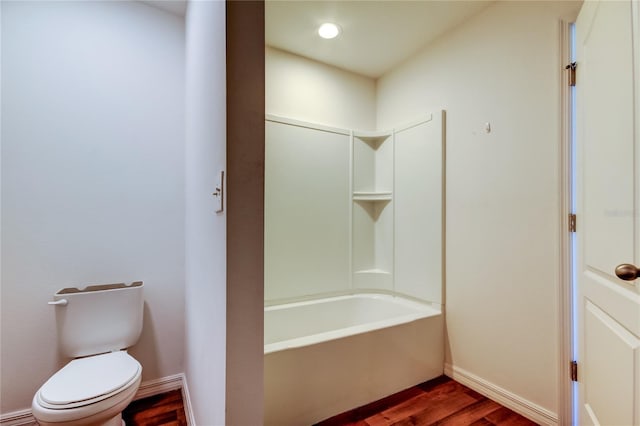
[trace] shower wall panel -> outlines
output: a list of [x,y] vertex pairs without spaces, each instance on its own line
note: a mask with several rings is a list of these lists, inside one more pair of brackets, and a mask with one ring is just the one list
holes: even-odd
[[395,214],[394,232],[395,236],[395,291],[435,303],[442,303],[443,269],[443,214],[444,164],[443,157],[444,135],[443,129],[444,110],[432,113],[424,121],[396,129],[395,134],[395,187],[394,192]]
[[350,285],[350,158],[350,138],[349,131],[325,127],[311,128],[308,123],[268,121],[266,122],[265,219],[265,301],[277,301],[348,290]]

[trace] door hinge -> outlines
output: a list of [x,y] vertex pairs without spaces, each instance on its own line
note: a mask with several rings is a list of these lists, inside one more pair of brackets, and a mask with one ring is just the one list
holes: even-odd
[[577,64],[576,62],[572,62],[572,63],[566,66],[565,69],[568,70],[568,85],[571,86],[575,86],[576,84],[576,72]]
[[569,214],[569,232],[574,233],[576,232],[576,215],[574,214]]
[[570,369],[571,381],[576,382],[578,381],[578,366],[577,361],[574,360],[570,362]]

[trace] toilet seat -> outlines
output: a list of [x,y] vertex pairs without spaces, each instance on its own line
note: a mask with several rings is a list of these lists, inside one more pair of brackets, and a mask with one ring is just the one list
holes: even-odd
[[140,379],[141,369],[140,363],[124,351],[119,351],[110,353],[75,359],[71,361],[49,379],[36,394],[36,398],[39,405],[44,408],[59,410],[76,408],[96,403],[114,396]]

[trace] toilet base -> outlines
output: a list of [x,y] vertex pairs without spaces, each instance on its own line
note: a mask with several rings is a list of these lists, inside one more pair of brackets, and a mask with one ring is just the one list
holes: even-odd
[[125,422],[122,418],[122,414],[121,413],[116,416],[108,420],[104,423],[99,426],[125,426]]

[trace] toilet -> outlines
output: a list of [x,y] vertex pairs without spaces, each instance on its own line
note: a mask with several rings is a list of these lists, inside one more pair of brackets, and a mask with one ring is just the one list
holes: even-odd
[[58,343],[61,354],[73,359],[46,381],[35,394],[32,404],[32,414],[41,426],[61,426],[65,425],[84,426],[123,426],[122,412],[133,399],[140,385],[142,368],[139,362],[125,351],[138,341],[142,330],[143,314],[143,282],[135,282],[129,285],[115,284],[89,286],[83,289],[67,288],[59,290],[49,304],[55,306]]

